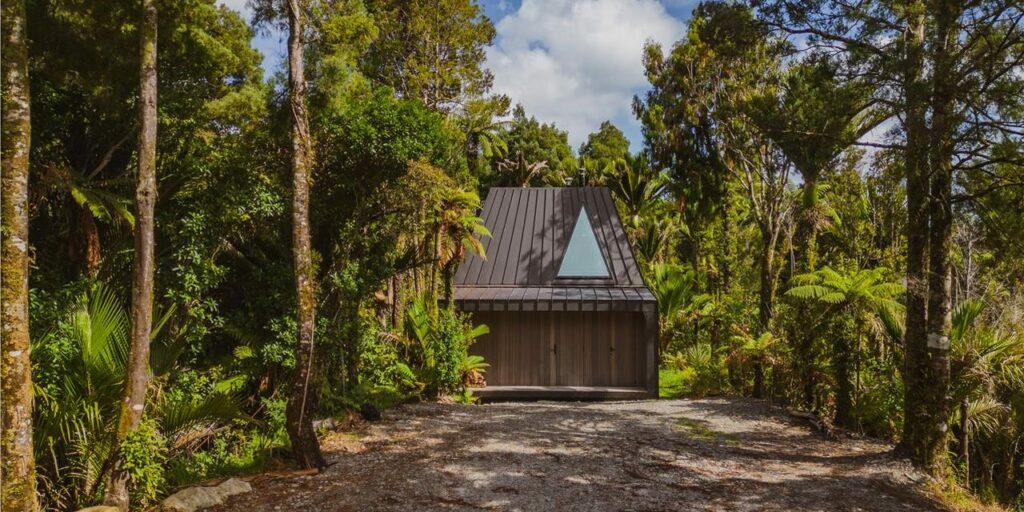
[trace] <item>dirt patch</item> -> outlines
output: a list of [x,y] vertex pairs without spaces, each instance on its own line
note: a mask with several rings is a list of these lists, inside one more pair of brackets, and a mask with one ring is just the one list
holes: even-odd
[[387,412],[383,421],[365,426],[356,434],[332,434],[324,441],[330,468],[318,475],[257,481],[252,493],[236,497],[215,510],[245,512],[307,510],[350,511],[399,510],[546,510],[595,512],[605,510],[655,511],[660,510],[829,510],[866,511],[943,510],[925,491],[921,476],[888,455],[891,446],[870,440],[829,441],[757,400],[721,399],[591,403],[512,403],[469,406],[450,404],[407,405]]

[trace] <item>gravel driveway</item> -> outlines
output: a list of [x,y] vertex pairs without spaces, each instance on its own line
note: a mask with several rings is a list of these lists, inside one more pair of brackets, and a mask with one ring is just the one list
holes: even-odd
[[218,510],[230,511],[515,510],[523,511],[686,510],[941,510],[923,489],[918,475],[888,455],[891,446],[868,440],[829,441],[757,400],[726,398],[717,399],[590,403],[511,403],[470,406],[450,404],[411,404],[386,412],[384,421],[364,425],[359,435],[330,433],[324,441],[330,468],[315,476],[253,480],[254,492],[235,497]]

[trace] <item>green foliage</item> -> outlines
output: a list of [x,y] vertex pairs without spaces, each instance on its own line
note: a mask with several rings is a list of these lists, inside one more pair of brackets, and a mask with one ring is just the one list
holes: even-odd
[[392,87],[403,96],[416,99],[429,108],[444,112],[450,111],[465,99],[482,96],[490,87],[494,77],[482,65],[485,59],[485,46],[489,45],[495,36],[494,26],[484,14],[482,7],[469,0],[444,0],[440,1],[414,0],[410,2],[391,0],[369,0],[366,4],[379,29],[379,35],[361,61],[368,76]]
[[609,121],[603,121],[600,126],[598,131],[588,135],[587,140],[580,146],[579,157],[602,161],[611,161],[630,156],[629,149],[629,142],[621,131]]
[[409,307],[407,314],[408,339],[419,352],[413,359],[418,360],[417,377],[422,382],[424,393],[428,396],[436,396],[440,394],[448,394],[464,389],[466,380],[470,372],[478,372],[484,367],[483,358],[470,356],[467,351],[474,339],[487,333],[488,329],[485,325],[473,326],[464,317],[451,309],[444,308],[432,313],[424,300],[416,300]]
[[168,489],[178,488],[189,483],[223,477],[253,473],[260,470],[283,466],[275,458],[276,454],[288,446],[289,441],[285,427],[285,413],[286,401],[280,398],[272,399],[263,398],[258,405],[262,422],[252,424],[234,423],[211,439],[202,439],[197,448],[169,460],[166,476]]
[[[663,396],[750,393],[761,379],[768,398],[826,416],[848,401],[849,429],[891,439],[899,438],[903,411],[902,280],[907,242],[903,95],[889,44],[876,53],[857,44],[821,51],[824,35],[809,36],[798,52],[773,27],[783,2],[705,2],[696,8],[683,38],[669,48],[648,44],[642,57],[650,88],[633,101],[645,140],[637,155],[620,130],[607,121],[574,154],[566,132],[490,91],[492,77],[482,64],[495,29],[481,7],[470,0],[309,2],[306,48],[311,126],[315,149],[311,228],[317,271],[317,415],[446,395],[471,403],[469,388],[483,383],[488,364],[467,350],[483,330],[449,309],[453,274],[468,252],[483,253],[480,199],[488,186],[608,186],[646,282],[660,301]],[[287,85],[282,73],[264,79],[250,26],[237,13],[212,1],[161,2],[159,173],[155,302],[158,307],[146,425],[128,444],[137,504],[189,482],[271,468],[287,446],[283,399],[295,360],[294,274],[292,270]],[[35,442],[44,507],[66,511],[101,499],[126,358],[128,321],[121,302],[130,295],[137,77],[137,12],[134,2],[27,1],[32,100],[31,307]],[[983,495],[1012,504],[1024,488],[1024,378],[1021,328],[1024,224],[1020,135],[994,126],[1022,113],[1020,73],[983,77],[1010,62],[1018,29],[1000,2],[975,5],[974,49],[957,57],[971,62],[956,93],[965,116],[995,116],[959,131],[954,181],[952,375],[951,451],[966,446],[970,461],[958,463],[960,479]],[[868,43],[902,40],[905,17],[886,3],[852,8],[817,2],[787,3],[787,16],[828,8],[829,16],[800,18]],[[252,6],[260,29],[283,19],[280,1],[258,0]],[[899,121],[884,133],[861,137],[884,117]],[[761,289],[768,290],[767,318],[760,318]],[[850,146],[857,139],[880,146],[866,152]]]
[[665,392],[677,392],[681,394],[699,397],[711,394],[721,393],[724,389],[726,369],[722,359],[716,354],[710,344],[700,343],[687,347],[682,351],[666,357],[666,365],[677,373],[669,373],[668,387]]
[[521,159],[523,170],[544,163],[543,169],[528,173],[498,173],[489,178],[480,180],[482,185],[493,186],[517,186],[536,185],[541,182],[541,171],[546,171],[548,175],[574,175],[577,168],[577,162],[569,145],[567,132],[560,130],[553,124],[542,123],[533,117],[528,117],[524,108],[517,104],[512,110],[512,120],[505,125],[499,133],[508,148],[507,154],[515,157],[508,165],[518,166]]
[[163,490],[165,482],[164,467],[166,460],[166,441],[157,429],[156,422],[151,419],[144,419],[136,429],[130,432],[120,446],[120,452],[123,462],[124,469],[128,475],[131,499],[133,506],[144,507],[154,502]]
[[[114,290],[97,283],[90,287],[54,329],[36,340],[32,361],[40,367],[61,369],[39,372],[36,381],[37,408],[34,412],[34,444],[40,464],[39,472],[52,488],[43,495],[46,502],[55,507],[70,507],[94,502],[101,481],[109,469],[128,353],[128,318]],[[141,501],[152,500],[160,491],[161,478],[153,473],[163,468],[163,459],[145,459],[148,442],[173,445],[194,431],[216,423],[244,418],[235,399],[223,393],[194,394],[186,401],[174,400],[175,393],[155,393],[149,404],[148,435],[135,438]],[[157,389],[164,386],[180,351],[173,348],[183,342],[164,329],[174,309],[169,309],[154,326],[150,364]],[[152,457],[162,457],[162,449],[152,451]]]

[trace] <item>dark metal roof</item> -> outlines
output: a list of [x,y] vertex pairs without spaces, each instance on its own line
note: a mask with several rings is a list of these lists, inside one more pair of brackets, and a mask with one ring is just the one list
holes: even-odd
[[[475,254],[470,254],[457,270],[454,281],[456,302],[471,301],[497,301],[548,302],[566,300],[556,295],[560,293],[574,294],[597,293],[591,302],[654,302],[653,295],[647,290],[608,189],[593,187],[574,188],[491,188],[485,201],[481,215],[492,236],[482,240],[487,260]],[[609,278],[558,278],[557,274],[581,206],[585,208],[610,274]]]
[[460,310],[467,311],[640,311],[652,312],[656,310],[656,299],[650,291],[643,287],[526,287],[492,286],[490,287],[459,287],[455,289],[455,301]]

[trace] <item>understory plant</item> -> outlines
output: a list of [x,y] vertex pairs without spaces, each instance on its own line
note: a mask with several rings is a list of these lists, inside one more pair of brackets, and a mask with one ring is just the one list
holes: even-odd
[[402,335],[386,332],[381,333],[382,339],[400,345],[407,357],[409,365],[419,384],[420,392],[427,399],[464,390],[467,383],[478,380],[487,367],[481,357],[470,355],[468,349],[475,339],[489,332],[487,325],[472,325],[466,316],[460,314],[450,307],[432,309],[430,300],[419,298],[411,303],[406,312],[406,332]]
[[[42,369],[36,388],[36,405],[34,413],[34,448],[43,490],[41,494],[47,509],[73,509],[92,504],[101,496],[104,477],[112,469],[115,452],[114,438],[127,360],[129,319],[115,292],[98,282],[88,288],[62,322],[35,342],[33,349],[33,363]],[[172,335],[166,327],[175,310],[166,309],[152,329],[150,368],[154,379],[147,406],[147,419],[142,432],[129,437],[120,448],[125,451],[131,493],[137,506],[152,501],[162,492],[164,466],[168,460],[182,454],[185,445],[208,432],[216,423],[244,418],[234,398],[224,393],[190,394],[185,399],[164,391],[169,375],[184,347],[182,340]],[[60,372],[49,372],[46,368],[61,368]]]

